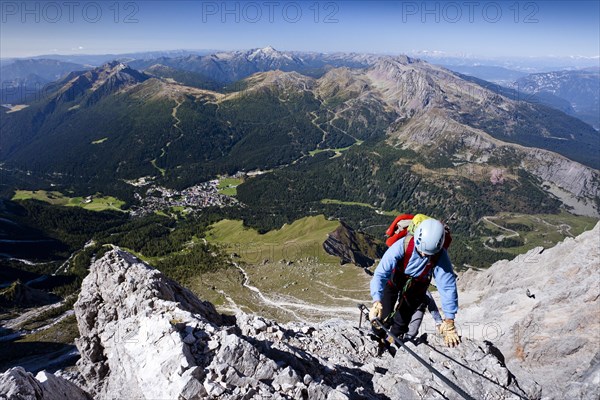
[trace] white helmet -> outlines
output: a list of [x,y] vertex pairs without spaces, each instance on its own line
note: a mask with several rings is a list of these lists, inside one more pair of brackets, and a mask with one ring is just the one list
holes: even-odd
[[434,255],[442,249],[445,237],[445,229],[443,224],[439,221],[435,219],[427,219],[419,224],[414,234],[415,242],[415,246],[418,251],[426,255]]

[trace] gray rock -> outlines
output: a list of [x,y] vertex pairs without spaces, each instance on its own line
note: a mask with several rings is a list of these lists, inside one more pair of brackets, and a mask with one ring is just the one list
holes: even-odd
[[300,382],[300,380],[296,372],[292,368],[288,366],[280,372],[275,378],[273,382],[273,387],[277,388],[284,392],[288,392],[295,388],[296,384]]
[[267,325],[264,320],[260,319],[256,319],[252,324],[253,327],[255,331],[255,333],[258,333],[263,331],[267,329]]
[[35,377],[31,373],[26,371],[21,367],[13,367],[0,375],[0,398],[8,400],[50,400],[66,398],[76,400],[91,400],[92,397],[74,384],[65,379],[44,371],[39,372]]
[[[355,393],[366,399],[393,398],[440,398],[441,394],[451,399],[456,398],[448,388],[415,360],[401,349],[394,359],[388,353],[376,358],[377,344],[368,338],[368,328],[358,329],[352,322],[336,319],[308,326],[302,323],[292,323],[279,326],[270,321],[240,313],[234,319],[219,315],[211,304],[200,301],[188,291],[125,252],[114,250],[92,264],[75,307],[81,337],[76,341],[82,356],[78,366],[89,390],[99,399],[117,398],[150,399],[164,398],[186,400],[201,398],[217,398],[221,400],[306,398],[311,400],[348,399]],[[503,353],[495,353],[481,341],[473,341],[466,337],[457,349],[446,349],[440,337],[432,336],[427,345],[412,346],[414,351],[455,382],[459,382],[472,397],[506,399],[530,395],[520,387],[535,390],[535,383],[522,379],[516,380],[502,361]],[[572,393],[584,393],[577,387]]]
[[197,339],[196,338],[193,334],[189,333],[183,340],[183,342],[186,344],[191,345],[196,342]]
[[196,379],[192,378],[184,385],[179,396],[179,400],[197,400],[205,398],[208,394],[203,384]]
[[75,305],[75,311],[81,336],[76,342],[81,354],[78,366],[90,392],[100,397],[163,398],[178,398],[187,383],[175,378],[189,368],[199,364],[184,339],[189,326],[206,326],[223,324],[227,320],[216,312],[212,304],[200,301],[193,294],[129,254],[118,250],[112,250],[91,266],[89,275],[84,280],[79,298]]
[[[536,248],[510,261],[505,260],[499,261],[483,272],[467,271],[459,277],[459,289],[461,293],[461,309],[456,323],[471,322],[471,326],[463,326],[463,333],[474,339],[491,341],[501,354],[505,357],[503,361],[519,379],[520,385],[534,396],[541,391],[538,395],[545,398],[597,398],[599,385],[586,380],[584,369],[594,364],[594,357],[600,347],[600,320],[597,315],[600,308],[600,250],[598,239],[600,235],[600,222],[593,229],[575,238],[569,238],[549,249]],[[537,381],[541,387],[527,386],[527,381]],[[509,375],[499,378],[501,383],[513,379]],[[535,300],[526,296],[527,289],[536,295]]]
[[217,349],[220,345],[220,343],[218,341],[214,340],[209,340],[207,344],[207,348],[212,351],[213,350]]
[[217,383],[210,381],[205,381],[203,385],[204,385],[205,389],[209,396],[219,397],[220,396],[227,390]]

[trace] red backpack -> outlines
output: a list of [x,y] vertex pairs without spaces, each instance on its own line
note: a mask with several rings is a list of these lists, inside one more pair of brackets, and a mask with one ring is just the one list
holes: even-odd
[[[408,234],[408,230],[411,223],[415,217],[415,215],[409,214],[402,214],[397,216],[390,226],[388,228],[385,233],[388,238],[386,240],[386,245],[389,247],[395,243],[398,240],[404,237]],[[448,249],[452,241],[452,238],[449,229],[447,225],[445,225],[445,238],[443,248]],[[407,243],[405,243],[405,251],[406,247]]]
[[411,214],[402,214],[396,217],[385,233],[387,237],[386,244],[389,248],[393,244],[398,240],[403,237],[408,233],[408,227],[410,223],[415,216]]

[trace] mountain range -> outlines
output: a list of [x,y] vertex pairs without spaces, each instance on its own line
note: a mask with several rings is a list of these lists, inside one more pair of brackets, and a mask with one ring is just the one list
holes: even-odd
[[552,96],[567,100],[571,104],[573,111],[568,113],[577,117],[595,127],[596,130],[600,129],[600,68],[596,67],[573,71],[562,71],[534,74],[529,75],[516,80],[516,85],[521,91],[539,96],[541,95]]
[[0,69],[0,100],[2,104],[18,104],[27,102],[35,99],[38,93],[43,89],[46,84],[60,79],[67,74],[74,71],[83,71],[91,67],[75,63],[48,59],[19,59],[1,66]]
[[[158,183],[182,189],[220,174],[232,174],[238,171],[270,170],[274,172],[247,181],[237,190],[243,202],[265,210],[273,204],[307,210],[324,198],[363,202],[387,209],[405,209],[415,197],[421,200],[423,209],[458,208],[471,221],[484,213],[512,209],[556,212],[560,203],[574,212],[598,216],[599,154],[598,132],[578,119],[538,103],[522,101],[450,71],[410,57],[279,52],[269,47],[255,50],[134,61],[128,64],[116,61],[88,71],[74,72],[46,87],[43,95],[23,110],[3,113],[1,125],[3,136],[0,157],[9,176],[75,191],[116,193],[130,200],[135,189],[123,181],[152,175]],[[15,189],[8,178],[3,191]],[[467,211],[470,203],[478,203],[477,211]],[[324,171],[330,182],[322,185]]]
[[[114,60],[127,63],[133,68],[145,70],[157,64],[172,67],[178,70],[203,75],[193,81],[203,80],[211,89],[224,82],[231,82],[244,78],[253,73],[277,69],[300,72],[307,75],[320,77],[327,68],[345,66],[356,68],[369,66],[380,56],[367,54],[325,53],[280,51],[269,46],[245,51],[224,52],[206,50],[190,51],[184,50],[147,52],[123,54],[109,54],[93,56],[80,55],[66,56],[51,55],[22,59],[1,59],[0,75],[3,86],[3,103],[22,103],[45,84],[73,71],[82,70]],[[598,129],[597,118],[598,68],[587,59],[563,59],[551,58],[538,60],[541,64],[537,66],[532,59],[515,60],[481,59],[470,57],[454,57],[434,52],[416,52],[417,56],[434,64],[443,66],[453,71],[472,76],[523,92],[522,99],[529,101],[536,101],[580,118]],[[544,88],[534,88],[531,83],[544,78]],[[560,93],[548,87],[561,85]],[[583,94],[577,95],[583,89]]]
[[[368,301],[369,268],[384,251],[377,238],[398,212],[422,212],[445,220],[453,231],[452,258],[458,276],[461,309],[456,322],[464,341],[457,349],[446,349],[441,338],[424,321],[425,341],[406,345],[475,398],[594,398],[598,388],[597,319],[597,238],[600,227],[550,248],[555,236],[574,236],[594,225],[600,215],[599,131],[577,118],[566,87],[580,81],[559,74],[539,76],[526,94],[411,57],[283,52],[270,47],[235,52],[158,54],[112,60],[99,66],[53,64],[48,83],[18,106],[7,104],[0,116],[0,196],[0,200],[1,306],[11,308],[0,331],[1,358],[0,393],[45,398],[304,398],[317,399],[456,398],[452,392],[405,352],[377,357],[377,344],[367,336],[371,328],[342,320],[346,315],[359,316],[354,304]],[[135,213],[153,193],[165,199],[204,187],[237,200],[194,210],[165,201],[145,215]],[[519,253],[510,243],[545,246],[487,267],[495,260]],[[294,310],[308,310],[307,315],[335,315],[338,319],[312,324]],[[78,356],[77,367],[55,375],[35,370],[68,366]],[[286,324],[265,318],[272,308],[276,317],[293,315],[297,322]],[[77,207],[106,198],[100,212]],[[365,268],[359,269],[330,260],[324,251]],[[23,74],[46,62],[37,59],[21,68]],[[51,290],[64,300],[41,296]]]

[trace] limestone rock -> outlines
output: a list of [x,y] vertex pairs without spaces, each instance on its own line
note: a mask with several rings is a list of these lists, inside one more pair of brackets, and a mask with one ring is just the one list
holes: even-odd
[[[394,359],[389,353],[377,358],[377,344],[369,336],[370,328],[359,329],[348,321],[337,319],[312,325],[297,322],[283,325],[258,317],[240,313],[235,318],[220,316],[211,304],[200,301],[188,291],[127,253],[114,249],[93,263],[75,307],[81,335],[77,342],[82,356],[78,366],[89,390],[98,399],[126,398],[145,399],[167,398],[188,400],[201,398],[236,399],[282,399],[343,400],[357,397],[371,399],[402,398],[458,398],[453,392],[402,349]],[[502,353],[490,351],[483,342],[470,341],[467,337],[457,349],[446,349],[440,337],[431,336],[427,344],[411,345],[414,351],[475,398],[516,399],[520,396],[535,399],[540,392],[534,382],[518,379],[504,366]]]
[[90,273],[83,282],[80,296],[75,305],[75,310],[81,337],[75,341],[82,355],[78,365],[90,391],[101,397],[116,397],[177,398],[189,382],[175,378],[193,366],[209,363],[209,357],[201,351],[205,344],[204,340],[189,344],[185,342],[190,332],[199,331],[206,332],[206,326],[217,326],[228,320],[218,314],[210,303],[201,302],[188,290],[175,283],[129,254],[118,250],[112,250],[91,266]]
[[53,400],[58,399],[87,400],[91,400],[92,397],[74,384],[64,379],[43,371],[39,372],[35,377],[31,373],[26,371],[21,367],[13,367],[0,375],[0,398],[8,400]]
[[505,362],[517,376],[529,376],[541,385],[543,397],[552,398],[597,398],[600,379],[600,322],[598,315],[600,308],[600,222],[593,229],[575,238],[568,238],[551,249],[536,248],[510,261],[505,260],[499,261],[483,272],[468,271],[459,277],[459,291],[461,295],[461,309],[457,318],[457,323],[464,336],[492,342],[505,357]]
[[367,268],[373,265],[375,259],[380,258],[385,251],[381,245],[375,242],[374,238],[366,234],[357,232],[341,220],[339,227],[334,231],[328,234],[328,237],[323,244],[323,248],[327,253],[340,258],[341,264],[352,263],[363,268]]

